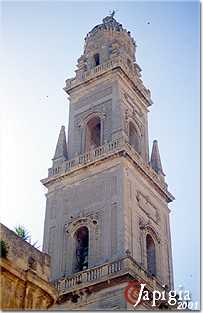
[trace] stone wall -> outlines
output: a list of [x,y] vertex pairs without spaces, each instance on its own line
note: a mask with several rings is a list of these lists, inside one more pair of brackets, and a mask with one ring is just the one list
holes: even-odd
[[137,262],[147,269],[146,237],[148,233],[153,238],[156,248],[156,255],[157,277],[163,284],[167,284],[170,288],[173,288],[173,275],[172,262],[171,241],[169,227],[169,208],[163,197],[141,176],[133,165],[127,160],[125,160],[124,175],[124,202],[125,226],[126,224],[125,233],[125,240],[126,248]]
[[74,234],[79,227],[84,226],[88,228],[90,236],[89,243],[89,252],[88,263],[90,267],[98,265],[124,254],[122,211],[121,173],[120,160],[110,160],[97,167],[93,167],[89,168],[89,177],[86,177],[86,170],[82,171],[76,175],[72,176],[67,176],[61,184],[61,182],[54,186],[50,186],[47,196],[47,203],[44,233],[44,244],[43,248],[51,257],[52,279],[54,280],[66,275],[71,275],[74,271],[74,258],[75,254],[74,241]]
[[2,224],[0,224],[0,238],[7,244],[8,250],[6,257],[1,257],[0,259],[1,275],[0,273],[1,283],[0,306],[3,309],[16,309],[20,310],[22,309],[26,310],[33,309],[46,309],[52,306],[55,302],[57,298],[57,292],[48,281],[49,281],[50,269],[50,256],[39,251],[27,242],[23,240]]

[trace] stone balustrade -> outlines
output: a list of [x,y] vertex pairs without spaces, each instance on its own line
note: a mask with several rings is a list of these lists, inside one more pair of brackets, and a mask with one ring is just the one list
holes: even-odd
[[128,256],[117,260],[113,262],[103,264],[103,265],[91,268],[88,269],[63,278],[52,283],[58,290],[60,295],[69,292],[76,290],[111,279],[125,274],[129,274],[136,279],[146,282],[152,290],[162,290],[163,288],[162,284],[158,279],[154,277],[150,277],[144,269],[138,264],[136,262],[133,258]]
[[135,84],[136,86],[147,100],[151,102],[151,98],[150,100],[151,95],[149,90],[144,86],[142,80],[138,77],[136,77],[135,73],[129,68],[125,60],[125,59],[120,56],[118,56],[113,59],[108,61],[93,68],[87,71],[84,71],[78,78],[77,75],[73,78],[69,79],[66,80],[66,85],[64,89],[66,91],[67,91],[79,85],[85,81],[93,78],[97,76],[102,74],[107,71],[114,68],[119,67],[124,71]]
[[[124,138],[119,138],[89,151],[83,154],[81,154],[70,160],[64,161],[61,167],[51,168],[48,171],[48,178],[54,177],[65,174],[65,173],[73,171],[86,165],[89,165],[94,162],[108,157],[108,156],[113,155],[122,151],[128,154],[130,157],[137,165],[148,177],[150,179],[160,188],[164,191],[171,200],[175,198],[167,191],[167,184],[163,180],[145,161],[129,143],[124,140]],[[46,182],[46,179],[42,181]]]
[[74,169],[79,166],[83,166],[86,164],[88,164],[106,156],[110,153],[110,154],[114,153],[124,145],[124,139],[120,138],[105,144],[89,151],[83,154],[81,154],[70,160],[65,161],[62,167],[54,168],[49,168],[48,173],[48,177],[52,177],[51,176],[60,174],[65,173]]

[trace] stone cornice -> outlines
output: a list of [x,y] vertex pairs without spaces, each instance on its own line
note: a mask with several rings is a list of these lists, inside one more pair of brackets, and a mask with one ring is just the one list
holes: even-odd
[[114,261],[105,263],[88,269],[71,275],[60,279],[53,282],[54,286],[58,289],[59,293],[59,298],[66,294],[70,292],[77,292],[81,289],[86,288],[91,288],[96,285],[103,283],[107,281],[128,275],[135,279],[142,280],[146,282],[149,289],[154,290],[158,290],[163,291],[164,289],[161,281],[156,277],[151,277],[143,267],[139,264],[130,256],[126,256]]
[[133,86],[136,92],[137,91],[139,95],[147,104],[149,107],[152,103],[150,92],[143,84],[142,80],[138,77],[130,70],[122,57],[117,57],[117,58],[110,60],[107,62],[103,64],[99,65],[92,69],[83,73],[82,77],[80,77],[80,79],[76,77],[69,79],[66,80],[66,85],[64,89],[68,94],[74,89],[80,87],[81,89],[81,85],[85,84],[94,79],[98,78],[98,76],[104,75],[110,71],[114,70],[117,68],[121,69],[123,74],[127,77]]
[[75,158],[64,162],[61,168],[55,169],[53,168],[49,169],[49,176],[46,178],[41,180],[42,184],[47,187],[51,184],[55,182],[63,180],[67,176],[78,171],[86,168],[93,165],[97,165],[101,160],[103,161],[106,159],[118,157],[122,157],[129,160],[139,171],[142,174],[146,177],[150,184],[152,184],[157,191],[165,198],[168,203],[174,200],[173,196],[167,189],[167,184],[161,180],[159,176],[142,158],[122,137],[97,148]]

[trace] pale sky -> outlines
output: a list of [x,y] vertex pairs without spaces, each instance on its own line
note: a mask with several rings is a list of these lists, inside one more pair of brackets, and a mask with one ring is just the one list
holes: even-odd
[[1,17],[3,52],[1,58],[1,97],[0,101],[3,112],[1,116],[1,148],[1,221],[12,230],[15,225],[22,224],[31,232],[33,240],[42,243],[45,208],[45,189],[39,181],[47,176],[47,171],[50,166],[61,125],[68,126],[68,100],[64,91],[65,79],[73,76],[77,60],[82,53],[85,35],[108,14],[111,9],[116,9],[116,19],[131,32],[136,41],[137,47],[136,59],[142,70],[144,84],[151,90],[153,102],[149,115],[149,127],[150,149],[153,138],[158,140],[162,163],[169,189],[177,199],[170,205],[175,286],[181,285],[192,291],[193,301],[199,301],[199,283],[200,195],[200,150],[199,146],[200,134],[200,61],[199,22],[200,6],[198,2],[120,2],[100,1],[84,2],[57,1],[13,2],[3,1],[1,5]]

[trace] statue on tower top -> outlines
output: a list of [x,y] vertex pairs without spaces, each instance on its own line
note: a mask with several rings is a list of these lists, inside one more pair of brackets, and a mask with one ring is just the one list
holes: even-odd
[[111,11],[113,12],[110,11],[110,17],[113,18],[114,18],[115,14],[115,10]]

